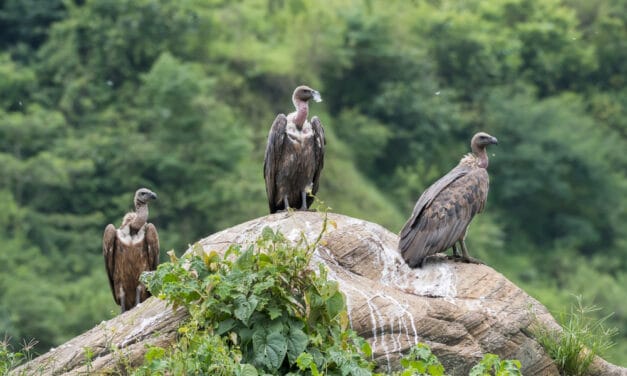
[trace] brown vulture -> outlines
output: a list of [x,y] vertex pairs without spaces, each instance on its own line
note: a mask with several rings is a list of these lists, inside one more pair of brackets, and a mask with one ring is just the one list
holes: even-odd
[[293,91],[292,100],[296,110],[288,115],[279,114],[275,119],[269,133],[264,162],[264,175],[270,213],[274,213],[280,210],[286,210],[291,207],[306,211],[313,202],[313,197],[307,193],[315,194],[318,190],[320,173],[323,167],[325,144],[324,130],[319,118],[315,116],[308,122],[308,101],[312,99],[317,102],[321,101],[320,93],[307,86],[299,86]]
[[480,261],[470,257],[465,244],[465,235],[472,218],[483,210],[487,198],[489,187],[489,177],[487,172],[488,162],[486,147],[492,144],[497,144],[497,139],[489,134],[481,132],[474,135],[471,141],[472,153],[464,156],[456,167],[425,190],[417,201],[411,216],[406,223],[400,233],[399,249],[404,259],[411,267],[422,266],[427,257],[452,247],[453,251],[453,256],[459,258],[458,242],[463,255],[461,259],[468,262],[480,263]]
[[106,226],[103,238],[103,255],[112,293],[116,303],[121,306],[121,312],[131,309],[151,296],[147,289],[140,283],[139,278],[142,272],[156,270],[159,259],[159,240],[157,231],[153,223],[147,223],[148,213],[148,202],[157,199],[157,195],[149,189],[141,188],[136,191],[134,198],[135,211],[126,214],[119,229],[112,224]]

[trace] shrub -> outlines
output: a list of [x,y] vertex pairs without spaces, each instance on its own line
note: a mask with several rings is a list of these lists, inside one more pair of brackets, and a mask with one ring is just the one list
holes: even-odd
[[190,314],[189,320],[179,328],[180,338],[172,350],[153,347],[146,353],[144,365],[135,371],[137,375],[160,374],[195,374],[234,375],[281,374],[370,375],[373,364],[366,359],[372,355],[368,343],[350,329],[344,298],[336,281],[327,280],[327,269],[322,265],[315,271],[308,267],[316,244],[307,244],[304,237],[295,246],[279,232],[266,227],[256,243],[245,249],[233,244],[222,256],[213,251],[207,253],[197,244],[183,257],[161,265],[153,275],[145,274],[142,279],[153,294],[168,300],[173,307],[185,306]]
[[501,360],[497,355],[488,353],[484,355],[483,359],[471,369],[469,376],[522,376],[520,369],[522,364],[517,360]]

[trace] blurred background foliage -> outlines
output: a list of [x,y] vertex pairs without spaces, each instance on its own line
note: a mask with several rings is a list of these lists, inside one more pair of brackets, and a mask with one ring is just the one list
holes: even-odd
[[499,137],[500,145],[491,149],[491,190],[486,212],[470,228],[470,249],[556,312],[568,310],[575,294],[582,294],[586,303],[603,306],[602,315],[615,312],[609,323],[622,331],[609,360],[627,366],[627,63],[627,0],[380,1],[372,0],[256,0],[236,1],[214,0],[1,0],[0,5],[0,331],[17,340],[36,337],[42,352],[118,313],[110,295],[101,254],[101,236],[106,223],[117,223],[132,206],[133,191],[143,185],[156,191],[160,199],[151,206],[151,220],[159,228],[163,251],[178,250],[206,235],[268,212],[261,167],[268,130],[277,113],[291,111],[292,88],[304,82],[321,91],[324,101],[311,107],[327,127],[328,147],[319,196],[333,211],[374,221],[397,233],[423,189],[456,164],[474,132],[482,130]]

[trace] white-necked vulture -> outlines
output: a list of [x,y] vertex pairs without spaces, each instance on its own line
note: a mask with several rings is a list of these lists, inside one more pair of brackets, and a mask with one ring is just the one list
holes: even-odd
[[411,267],[422,266],[427,257],[452,247],[454,257],[459,257],[457,242],[461,247],[463,261],[479,263],[481,262],[470,257],[465,244],[465,235],[472,218],[483,210],[486,202],[489,188],[489,177],[487,172],[488,162],[486,147],[492,144],[497,144],[497,139],[489,134],[481,132],[474,135],[471,141],[472,153],[464,156],[456,167],[425,190],[418,200],[410,217],[402,229],[400,234],[399,249],[404,259]]
[[148,202],[157,199],[157,195],[149,189],[141,188],[136,191],[134,198],[135,211],[126,214],[119,229],[112,224],[106,226],[103,238],[103,255],[112,293],[116,303],[121,306],[121,312],[131,309],[152,295],[138,279],[143,272],[156,270],[159,260],[159,240],[157,231],[153,223],[147,223],[148,215]]
[[307,210],[313,201],[313,197],[307,193],[315,194],[318,190],[320,173],[323,167],[325,144],[324,128],[316,115],[308,122],[308,102],[312,99],[317,102],[321,101],[320,93],[307,86],[298,86],[293,93],[292,100],[296,110],[288,115],[280,114],[276,117],[269,133],[264,162],[264,175],[270,212],[272,213],[290,208],[297,208],[301,210]]

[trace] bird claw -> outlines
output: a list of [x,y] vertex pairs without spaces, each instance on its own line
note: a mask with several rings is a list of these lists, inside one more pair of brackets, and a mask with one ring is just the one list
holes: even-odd
[[471,257],[461,257],[460,260],[466,263],[470,263],[477,264],[485,265],[485,262],[482,261],[478,259]]
[[460,262],[476,264],[480,264],[485,265],[485,262],[482,261],[478,259],[471,257],[464,257],[460,255],[446,255],[446,258],[455,262]]

